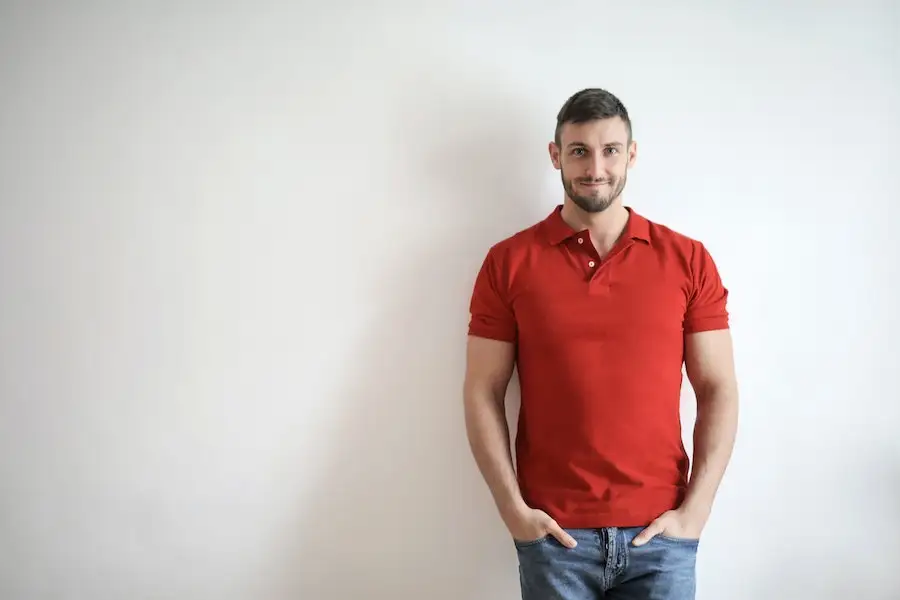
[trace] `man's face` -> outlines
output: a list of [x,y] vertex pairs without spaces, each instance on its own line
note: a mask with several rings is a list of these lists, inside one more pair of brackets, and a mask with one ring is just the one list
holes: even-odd
[[596,213],[604,211],[619,197],[627,182],[627,171],[634,163],[636,156],[636,142],[629,144],[627,126],[621,118],[616,117],[580,123],[564,123],[560,136],[560,146],[550,143],[550,152],[554,167],[560,170],[563,184],[567,196],[585,212]]

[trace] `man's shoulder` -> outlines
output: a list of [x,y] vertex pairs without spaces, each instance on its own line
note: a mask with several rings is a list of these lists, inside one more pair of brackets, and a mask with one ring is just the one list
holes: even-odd
[[488,251],[489,254],[496,257],[507,257],[531,250],[540,242],[541,236],[541,228],[544,221],[539,221],[516,230],[496,240],[489,246]]
[[704,248],[703,242],[697,237],[684,231],[664,223],[650,219],[645,216],[643,218],[647,221],[649,234],[651,241],[656,246],[662,249],[676,250],[682,252],[690,253]]

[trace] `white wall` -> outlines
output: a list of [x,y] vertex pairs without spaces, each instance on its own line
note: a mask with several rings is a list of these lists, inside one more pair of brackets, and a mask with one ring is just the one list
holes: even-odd
[[318,4],[120,3],[69,5],[5,2],[0,7],[0,593],[3,599],[510,599],[518,597],[516,558],[466,446],[460,403],[468,300],[475,271],[490,243],[545,216],[562,196],[546,150],[560,103],[582,86],[603,86],[619,94],[633,114],[640,155],[626,192],[627,202],[648,216],[707,242],[729,285],[743,404],[739,444],[704,539],[699,561],[700,599],[900,598],[900,463],[897,319],[900,71],[898,10],[892,2],[802,3],[495,3]]

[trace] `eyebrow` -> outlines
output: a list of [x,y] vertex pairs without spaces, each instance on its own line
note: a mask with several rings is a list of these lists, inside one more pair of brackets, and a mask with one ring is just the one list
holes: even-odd
[[[618,147],[620,148],[624,146],[621,142],[610,142],[603,145],[603,147]],[[570,148],[576,146],[587,146],[584,142],[579,141],[575,141],[570,143],[565,147]]]

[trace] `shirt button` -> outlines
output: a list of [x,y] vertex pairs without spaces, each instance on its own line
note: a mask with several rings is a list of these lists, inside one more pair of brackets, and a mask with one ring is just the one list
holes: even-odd
[[577,241],[579,244],[583,244],[583,238],[578,238]]
[[595,266],[595,262],[594,261],[590,261],[588,264],[589,267],[592,268]]

